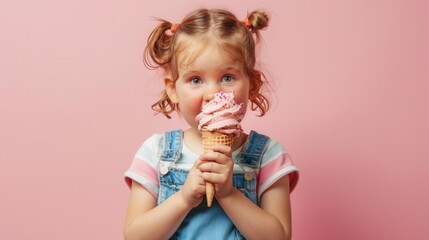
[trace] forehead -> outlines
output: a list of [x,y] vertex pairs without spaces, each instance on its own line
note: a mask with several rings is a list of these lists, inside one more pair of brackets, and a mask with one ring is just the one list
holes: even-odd
[[184,69],[188,68],[193,65],[200,56],[210,57],[211,56],[220,56],[223,61],[233,63],[242,63],[240,54],[237,48],[232,46],[212,39],[192,37],[185,37],[177,46],[176,53],[177,51],[177,67]]

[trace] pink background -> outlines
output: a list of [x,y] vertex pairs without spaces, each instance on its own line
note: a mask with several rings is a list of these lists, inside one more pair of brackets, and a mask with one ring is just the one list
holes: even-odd
[[151,17],[162,17],[177,23],[189,10],[199,7],[226,7],[242,18],[249,11],[261,7],[271,12],[272,21],[268,30],[263,33],[261,63],[272,81],[273,108],[265,118],[257,118],[249,113],[243,127],[266,133],[284,144],[301,170],[301,180],[292,196],[294,240],[319,239],[428,239],[428,157],[429,113],[428,102],[429,22],[427,1],[394,0],[264,1],[166,1],[100,1],[8,0],[0,2],[0,221],[0,239],[121,239],[125,210],[129,192],[122,178],[140,144],[153,133],[185,126],[184,121],[175,116],[171,121],[152,114],[150,107],[160,92],[159,74],[145,69],[142,63],[142,52],[147,36],[155,24]]

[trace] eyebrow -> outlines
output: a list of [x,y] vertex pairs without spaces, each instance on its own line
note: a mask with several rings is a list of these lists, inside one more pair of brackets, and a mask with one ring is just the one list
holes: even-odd
[[[185,74],[199,73],[202,72],[198,70],[194,70],[191,68],[185,69],[187,68],[182,68],[182,70],[184,73]],[[228,67],[218,69],[221,71],[232,71],[230,70],[234,71],[241,72],[239,68],[233,67],[228,66]]]
[[179,74],[185,77],[195,75],[197,75],[201,72],[197,71],[185,71],[181,74]]
[[222,70],[229,70],[240,71],[240,69],[238,68],[232,67],[228,67]]

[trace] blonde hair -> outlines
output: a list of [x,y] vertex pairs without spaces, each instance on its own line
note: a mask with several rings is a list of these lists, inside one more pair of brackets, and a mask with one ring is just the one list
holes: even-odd
[[[144,65],[150,69],[154,69],[161,68],[165,71],[169,71],[174,81],[178,79],[178,59],[180,54],[186,47],[189,42],[189,37],[196,37],[201,40],[215,41],[221,48],[239,59],[243,61],[243,67],[245,74],[249,77],[251,89],[257,89],[258,92],[254,98],[250,99],[252,112],[259,109],[260,113],[259,116],[263,116],[268,110],[270,105],[268,99],[259,91],[266,82],[264,74],[262,72],[255,69],[256,60],[255,49],[255,45],[259,42],[260,36],[259,30],[266,28],[270,19],[266,13],[259,11],[254,11],[248,14],[245,22],[239,20],[229,11],[217,9],[200,9],[190,13],[185,17],[177,28],[177,25],[165,20],[159,19],[160,23],[152,32],[148,38],[147,44],[144,54]],[[159,100],[151,106],[153,110],[164,115],[170,119],[170,113],[176,110],[179,110],[177,105],[173,103],[164,90]]]

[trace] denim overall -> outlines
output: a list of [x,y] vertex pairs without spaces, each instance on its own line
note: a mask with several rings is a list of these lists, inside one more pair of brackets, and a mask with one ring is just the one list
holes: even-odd
[[[216,200],[214,198],[212,206],[207,208],[205,198],[202,203],[190,211],[176,232],[170,239],[244,239],[244,238],[230,220]],[[159,176],[159,188],[158,205],[180,189],[183,185],[188,174],[188,170],[175,168],[175,163],[180,161],[182,146],[182,130],[174,130],[176,131],[166,132],[161,140]],[[251,131],[247,140],[242,149],[234,159],[236,167],[237,164],[242,171],[238,173],[234,170],[233,179],[233,185],[255,204],[258,204],[256,188],[257,182],[255,171],[260,168],[263,155],[266,149],[267,143],[269,138],[253,131]]]

